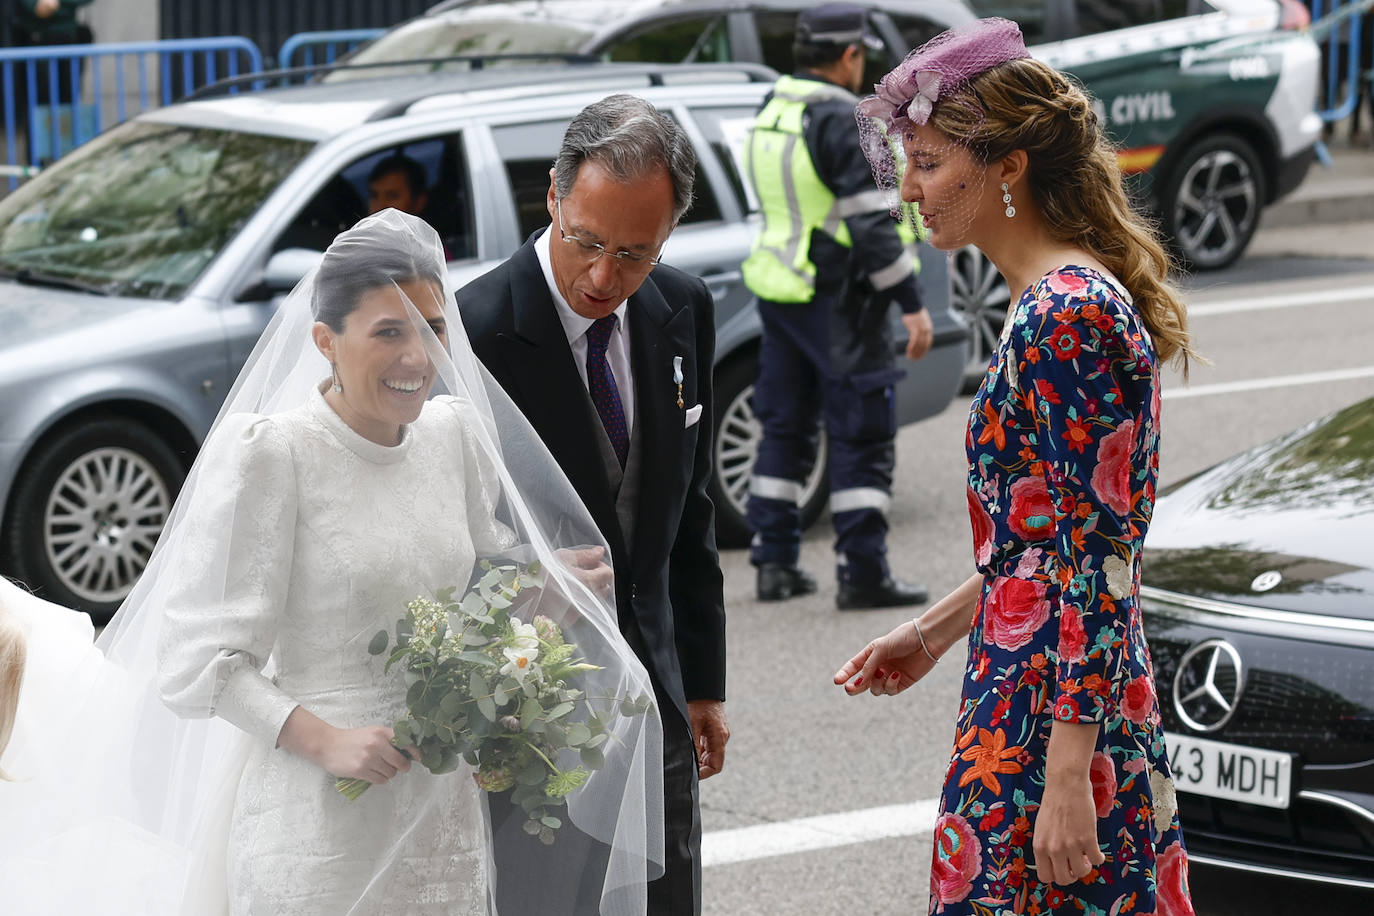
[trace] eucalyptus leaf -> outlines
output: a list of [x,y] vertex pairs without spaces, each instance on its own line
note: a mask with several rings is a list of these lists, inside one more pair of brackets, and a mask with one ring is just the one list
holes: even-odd
[[440,701],[439,708],[444,714],[451,718],[455,716],[460,712],[464,702],[464,696],[455,690],[444,695]]
[[600,749],[596,747],[584,747],[580,751],[580,756],[583,764],[589,769],[599,769],[604,763],[604,755]]
[[540,823],[551,829],[558,829],[563,824],[559,818],[550,815],[546,815],[540,818]]
[[579,723],[574,723],[568,727],[566,738],[568,746],[575,748],[587,744],[591,737],[590,731],[585,724]]
[[386,651],[389,641],[389,633],[384,629],[378,631],[371,640],[368,646],[368,650],[369,654],[374,656],[379,655]]
[[565,702],[559,704],[549,711],[547,718],[551,720],[557,719],[568,714],[575,708],[573,703],[569,702]]
[[495,668],[499,667],[499,663],[488,655],[484,653],[470,650],[467,650],[460,653],[456,658],[461,661],[479,665],[491,668]]
[[494,722],[496,718],[496,706],[491,696],[482,696],[477,699],[477,703],[479,710],[484,718],[489,722]]

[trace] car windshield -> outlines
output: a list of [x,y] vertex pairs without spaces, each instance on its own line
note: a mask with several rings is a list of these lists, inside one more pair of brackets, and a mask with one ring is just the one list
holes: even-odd
[[[462,55],[491,55],[533,53],[561,54],[580,52],[594,37],[592,30],[570,24],[519,18],[463,18],[425,17],[385,33],[347,59],[347,64],[379,64]],[[325,79],[329,82],[377,77],[376,69],[332,71]]]
[[119,296],[168,299],[179,298],[272,191],[312,148],[312,142],[231,131],[134,121],[113,129],[78,149],[0,201],[0,274]]

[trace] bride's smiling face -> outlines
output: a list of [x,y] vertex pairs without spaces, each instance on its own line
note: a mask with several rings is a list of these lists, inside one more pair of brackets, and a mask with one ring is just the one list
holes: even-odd
[[342,392],[326,389],[325,398],[348,425],[365,438],[383,445],[398,444],[401,426],[416,421],[435,381],[435,369],[425,349],[425,336],[415,326],[408,303],[420,313],[442,345],[447,346],[447,332],[442,303],[442,288],[429,280],[412,280],[369,290],[359,298],[357,306],[347,316],[341,331],[334,331],[322,322],[315,325],[315,340],[321,351],[334,365]]

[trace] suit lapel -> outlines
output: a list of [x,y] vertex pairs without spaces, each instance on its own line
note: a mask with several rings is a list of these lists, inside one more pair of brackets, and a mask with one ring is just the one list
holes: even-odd
[[[666,479],[676,472],[681,461],[684,430],[684,411],[677,406],[677,387],[673,380],[674,356],[683,357],[684,372],[690,372],[694,364],[691,315],[688,309],[672,310],[650,277],[631,299],[630,344],[636,394],[634,422],[640,437],[641,451],[639,501],[636,514],[636,543],[641,546],[652,541],[647,534],[662,529],[662,520],[669,516],[672,500],[681,496]],[[640,549],[632,558],[633,566],[650,569],[662,560]]]
[[501,352],[519,392],[518,404],[586,504],[595,522],[616,551],[624,552],[614,505],[593,428],[589,423],[586,393],[532,244],[527,242],[511,259],[512,334],[500,333]]

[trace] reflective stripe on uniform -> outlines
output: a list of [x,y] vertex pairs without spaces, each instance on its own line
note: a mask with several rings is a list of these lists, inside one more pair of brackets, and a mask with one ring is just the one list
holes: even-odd
[[798,482],[779,478],[756,475],[751,478],[750,485],[750,493],[755,496],[787,502],[796,505],[800,504],[804,486]]
[[889,208],[887,196],[883,191],[876,189],[860,192],[837,200],[835,210],[841,219],[857,215],[874,212],[887,212]]
[[890,264],[870,274],[869,279],[875,291],[883,291],[891,288],[903,281],[915,271],[915,263],[909,251],[904,251]]
[[834,491],[831,495],[829,501],[831,512],[837,514],[843,512],[872,509],[886,515],[890,507],[891,499],[890,495],[884,491],[876,488],[860,487]]

